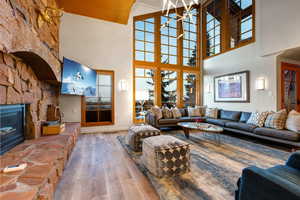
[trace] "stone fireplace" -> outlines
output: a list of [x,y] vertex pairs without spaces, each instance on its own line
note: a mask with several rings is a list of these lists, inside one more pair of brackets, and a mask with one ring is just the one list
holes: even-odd
[[11,105],[20,104],[24,104],[28,105],[26,120],[26,124],[27,130],[24,130],[26,139],[35,139],[41,136],[41,123],[47,120],[47,109],[48,105],[58,105],[59,86],[61,69],[61,64],[58,57],[59,50],[59,18],[54,18],[52,23],[44,23],[43,27],[38,27],[37,21],[39,13],[47,7],[57,8],[56,0],[42,0],[38,1],[32,0],[4,0],[0,2],[0,96],[0,104]]

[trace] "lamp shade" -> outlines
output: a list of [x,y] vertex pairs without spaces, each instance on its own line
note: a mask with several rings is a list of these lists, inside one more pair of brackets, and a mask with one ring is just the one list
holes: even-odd
[[137,91],[136,92],[136,100],[142,101],[149,100],[149,92],[144,90],[139,90]]

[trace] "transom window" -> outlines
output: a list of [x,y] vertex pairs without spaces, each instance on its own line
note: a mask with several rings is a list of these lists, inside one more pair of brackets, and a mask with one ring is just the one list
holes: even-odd
[[161,48],[161,63],[166,64],[177,64],[177,29],[176,14],[172,13],[173,14],[169,14],[169,16],[161,16],[161,25],[166,25],[161,27],[160,31],[161,43],[160,50]]
[[195,67],[197,62],[196,60],[197,54],[197,39],[198,33],[197,35],[198,19],[198,11],[195,7],[192,11],[192,21],[190,18],[186,18],[183,22],[182,24],[185,31],[183,37],[183,65],[186,66],[190,66]]
[[206,46],[206,56],[210,56],[218,54],[221,52],[221,28],[222,12],[221,8],[222,4],[221,5],[221,0],[213,0],[205,9],[205,28],[206,32],[205,34],[206,42],[205,40]]
[[148,18],[148,19],[140,21],[136,21],[135,24],[135,60],[142,61],[150,62],[154,62],[154,40],[155,42],[154,35],[154,18]]
[[228,0],[228,4],[229,8],[228,8],[230,24],[229,30],[230,32],[230,48],[234,48],[235,47],[242,42],[248,41],[248,40],[252,39],[253,33],[253,15],[252,0]]

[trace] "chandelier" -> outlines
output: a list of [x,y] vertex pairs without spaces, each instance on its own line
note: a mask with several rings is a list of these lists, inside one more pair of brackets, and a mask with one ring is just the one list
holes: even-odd
[[[189,19],[190,22],[194,24],[196,24],[193,19],[193,13],[192,15],[193,6],[199,4],[199,0],[174,0],[176,1],[170,0],[163,0],[163,5],[162,12],[165,13],[165,16],[168,16],[171,9],[175,9],[175,12],[176,18],[171,18],[165,23],[161,25],[161,28],[164,28],[168,26],[171,21],[176,20],[176,22],[181,22],[183,27],[183,26],[184,20]],[[179,6],[183,6],[184,10],[183,14],[180,14],[177,10],[177,9]],[[185,33],[185,29],[183,28],[182,33],[182,34],[177,37],[177,39],[181,38]]]

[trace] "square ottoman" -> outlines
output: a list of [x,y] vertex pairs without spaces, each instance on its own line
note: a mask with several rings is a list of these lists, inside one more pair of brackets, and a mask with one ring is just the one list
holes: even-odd
[[160,130],[157,129],[149,125],[135,125],[137,126],[132,126],[129,130],[126,139],[127,144],[129,145],[131,149],[137,152],[141,152],[142,150],[142,143],[144,138],[147,138],[152,136],[156,136],[160,135]]
[[172,136],[164,135],[160,135],[162,136],[157,136],[144,139],[143,144],[143,150],[142,161],[145,166],[151,173],[160,178],[165,177],[170,177],[182,174],[190,171],[190,144],[187,143]]

